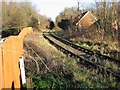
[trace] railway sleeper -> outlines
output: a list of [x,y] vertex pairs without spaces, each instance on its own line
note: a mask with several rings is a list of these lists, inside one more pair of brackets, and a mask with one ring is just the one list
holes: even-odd
[[76,55],[73,53],[58,45],[53,41],[48,38],[50,37],[47,37],[44,35],[46,39],[48,39],[50,43],[54,45],[54,46],[58,48],[59,46],[60,50],[61,50],[61,49],[65,51],[62,53],[68,54],[66,55],[70,54],[70,56],[75,56],[73,57],[79,58],[80,62],[79,60],[79,63],[82,64],[87,67],[90,68],[95,67],[93,68],[100,70],[98,71],[104,74],[106,73],[110,75],[111,74],[116,77],[116,80],[119,81],[120,81],[120,75],[117,74],[108,69],[106,69],[102,66],[94,63],[85,59],[80,56]]
[[111,57],[106,56],[101,54],[97,52],[92,51],[77,45],[72,43],[73,42],[70,42],[59,37],[53,34],[49,34],[53,37],[56,38],[62,42],[74,48],[84,52],[85,53],[91,55],[95,55],[93,56],[97,55],[95,56],[101,59],[101,60],[105,60],[108,59],[108,60],[113,62],[120,63],[120,60],[111,58]]

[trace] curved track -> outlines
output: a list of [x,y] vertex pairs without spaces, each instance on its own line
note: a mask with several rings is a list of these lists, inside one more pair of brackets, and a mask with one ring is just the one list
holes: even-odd
[[101,59],[102,58],[103,60],[108,59],[109,61],[113,61],[118,63],[119,65],[120,61],[119,60],[110,58],[110,57],[99,54],[92,51],[79,46],[72,43],[57,36],[53,34],[43,34],[44,37],[49,40],[49,42],[55,46],[60,50],[66,54],[68,55],[69,54],[71,56],[75,56],[73,57],[79,58],[81,64],[82,64],[87,67],[91,68],[92,67],[97,68],[101,71],[99,72],[110,74],[116,77],[117,80],[120,81],[120,74],[118,74],[114,72],[110,69],[108,69],[102,65],[99,64],[91,61],[87,58],[84,57],[88,55],[89,55],[90,58],[92,56],[90,55],[95,55],[97,57]]
[[71,46],[72,47],[76,49],[84,52],[91,55],[94,55],[102,59],[103,60],[107,59],[107,60],[119,63],[120,65],[120,60],[112,58],[108,56],[100,54],[101,53],[95,52],[93,51],[82,47],[72,43],[73,42],[68,41],[57,36],[53,34],[50,34],[51,36],[64,43]]

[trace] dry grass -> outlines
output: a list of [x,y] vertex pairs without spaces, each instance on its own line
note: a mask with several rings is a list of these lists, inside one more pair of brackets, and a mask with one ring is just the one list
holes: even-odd
[[[66,57],[63,53],[59,51],[46,40],[42,35],[42,33],[34,32],[32,34],[26,37],[25,42],[26,43],[28,43],[31,47],[35,49],[36,51],[40,56],[41,57],[45,57],[47,58],[43,60],[44,62],[50,70],[53,73],[58,76],[63,76],[67,79],[71,80],[71,83],[73,79],[74,80],[82,83],[80,85],[81,88],[90,87],[113,87],[118,86],[114,79],[114,77],[105,77],[101,74],[98,75],[98,70],[92,69],[93,68],[89,69],[88,68],[81,66],[83,65],[78,65],[79,60],[74,58]],[[34,61],[30,59],[30,62],[25,64],[27,66],[25,71],[35,73],[37,72],[35,62],[32,62]],[[38,75],[42,75],[42,73],[48,73],[47,69],[45,67],[39,59],[34,54],[32,55],[39,65],[39,67],[40,71]],[[31,51],[26,49],[29,54],[34,53]],[[114,85],[111,84],[115,83],[114,84]],[[109,81],[110,83],[107,82]],[[27,59],[29,59],[28,57]],[[28,73],[27,75],[29,75]],[[61,78],[62,80],[62,77]]]
[[[32,47],[38,46],[37,47],[37,49],[36,50],[40,52],[42,53],[40,54],[42,54],[48,58],[49,59],[62,57],[60,56],[66,56],[64,54],[59,51],[53,46],[44,38],[42,34],[44,33],[34,32],[33,33],[26,37],[25,42],[28,42],[32,44],[29,44],[33,46]],[[33,42],[34,45],[32,45]]]

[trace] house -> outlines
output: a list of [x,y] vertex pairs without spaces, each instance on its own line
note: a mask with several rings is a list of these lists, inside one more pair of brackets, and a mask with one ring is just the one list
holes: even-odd
[[76,23],[77,29],[86,29],[90,27],[91,25],[97,21],[96,17],[89,11],[86,12],[81,15],[81,16],[80,20]]

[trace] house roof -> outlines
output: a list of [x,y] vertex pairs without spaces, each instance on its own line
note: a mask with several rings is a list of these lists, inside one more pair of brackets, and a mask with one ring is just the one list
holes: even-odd
[[90,11],[88,11],[83,13],[82,13],[81,17],[83,17],[75,24],[78,25],[86,16],[86,15],[90,14],[97,22],[97,18],[94,16],[93,15]]

